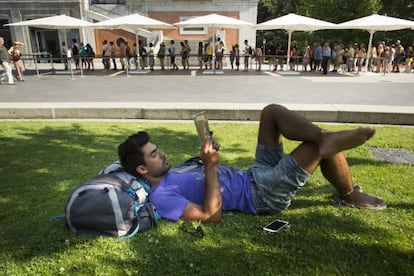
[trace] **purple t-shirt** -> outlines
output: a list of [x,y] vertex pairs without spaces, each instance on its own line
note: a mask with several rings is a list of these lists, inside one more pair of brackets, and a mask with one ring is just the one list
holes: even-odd
[[[172,221],[176,221],[180,219],[188,202],[192,202],[201,206],[204,204],[205,188],[205,181],[204,168],[199,166],[182,167],[171,169],[159,183],[151,188],[150,193],[150,200],[154,205],[161,216]],[[222,199],[222,209],[225,211],[232,210],[236,210],[247,213],[256,213],[251,196],[251,181],[247,172],[239,169],[218,165],[218,174]]]

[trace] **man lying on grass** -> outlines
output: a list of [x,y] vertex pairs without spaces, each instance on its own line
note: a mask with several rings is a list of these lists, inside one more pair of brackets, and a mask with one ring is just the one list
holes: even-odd
[[[124,169],[131,174],[146,179],[151,186],[150,199],[161,216],[170,220],[197,220],[213,222],[220,222],[223,211],[235,210],[255,214],[279,212],[287,208],[299,188],[303,186],[319,165],[323,175],[335,188],[344,206],[377,210],[386,206],[382,199],[363,193],[359,185],[354,185],[347,161],[342,151],[356,147],[373,137],[375,129],[371,127],[363,127],[352,130],[335,132],[324,131],[296,113],[276,104],[265,106],[261,113],[255,161],[248,170],[241,170],[224,166],[219,163],[218,143],[212,139],[205,139],[199,154],[204,166],[193,166],[186,170],[181,168],[171,169],[164,153],[159,150],[145,131],[129,136],[118,148],[119,158]],[[288,155],[283,154],[282,136],[292,140],[302,141],[302,143]]]

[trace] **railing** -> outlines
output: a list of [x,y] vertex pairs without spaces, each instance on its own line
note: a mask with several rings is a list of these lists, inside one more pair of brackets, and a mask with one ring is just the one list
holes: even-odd
[[[50,73],[54,74],[58,71],[64,71],[71,74],[72,79],[75,73],[83,76],[85,71],[84,64],[89,60],[93,62],[97,70],[103,69],[102,60],[103,56],[88,57],[78,55],[70,58],[66,57],[54,57],[51,53],[43,52],[39,52],[22,55],[22,60],[26,68],[30,67],[34,67],[39,78],[41,69],[45,73]],[[377,58],[371,61],[370,59],[354,58],[350,64],[341,64],[341,71],[348,71],[347,65],[351,69],[353,65],[355,70],[349,72],[358,75],[365,66],[365,62],[372,62],[371,71],[374,67],[381,70],[379,72],[385,74],[390,72],[392,68],[392,64],[388,58]],[[269,71],[273,71],[277,67],[278,71],[281,65],[283,71],[287,71],[291,68],[286,67],[287,55],[267,55],[261,57],[262,65],[266,64]],[[126,65],[127,72],[134,69],[141,70],[141,61],[145,65],[144,69],[148,67],[149,56],[141,57],[140,63],[135,64],[135,60],[132,55],[128,58],[124,57],[126,60]],[[292,65],[295,71],[299,71],[303,61],[303,56],[292,56],[290,59],[290,65]],[[200,69],[199,58],[197,54],[191,54],[189,60],[189,64],[192,69]],[[254,56],[249,56],[249,70],[259,69],[259,63]],[[205,55],[201,62],[202,70],[209,69],[214,70],[212,59],[206,62]],[[223,68],[230,68],[230,55],[226,53],[223,57]],[[170,61],[170,55],[166,54],[164,58],[165,69],[171,69],[172,65]],[[239,70],[244,70],[244,56],[239,56]],[[181,69],[182,63],[182,57],[176,54],[176,63]],[[159,58],[154,53],[154,63],[159,69],[160,63]],[[117,59],[117,64],[121,63],[118,58],[122,58],[118,55],[114,57],[108,57],[112,66],[112,58]],[[75,61],[79,61],[79,69],[75,70]],[[411,67],[411,64],[405,64],[403,57],[400,63]],[[206,68],[206,64],[211,64],[211,68]],[[236,57],[234,60],[234,68],[236,68]],[[406,72],[411,72],[411,68],[407,68]],[[51,66],[41,66],[41,64],[48,64]],[[263,66],[259,70],[266,70]],[[362,61],[361,67],[357,65]],[[334,63],[330,62],[331,66]]]

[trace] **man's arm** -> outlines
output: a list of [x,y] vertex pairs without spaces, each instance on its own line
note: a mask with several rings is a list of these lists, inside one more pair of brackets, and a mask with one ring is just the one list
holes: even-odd
[[212,222],[219,222],[222,217],[222,197],[217,172],[217,168],[219,160],[219,155],[216,149],[217,148],[215,142],[211,139],[206,139],[202,147],[200,156],[203,161],[204,165],[206,192],[205,191],[204,205],[201,206],[190,201],[185,208],[181,218],[185,220],[198,220]]

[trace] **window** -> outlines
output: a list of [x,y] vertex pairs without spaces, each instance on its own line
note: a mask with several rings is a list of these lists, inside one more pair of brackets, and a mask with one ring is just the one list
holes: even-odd
[[[183,35],[202,35],[207,34],[207,27],[187,27],[185,28],[180,28],[180,34]],[[183,21],[193,18],[194,17],[180,17],[180,22]]]

